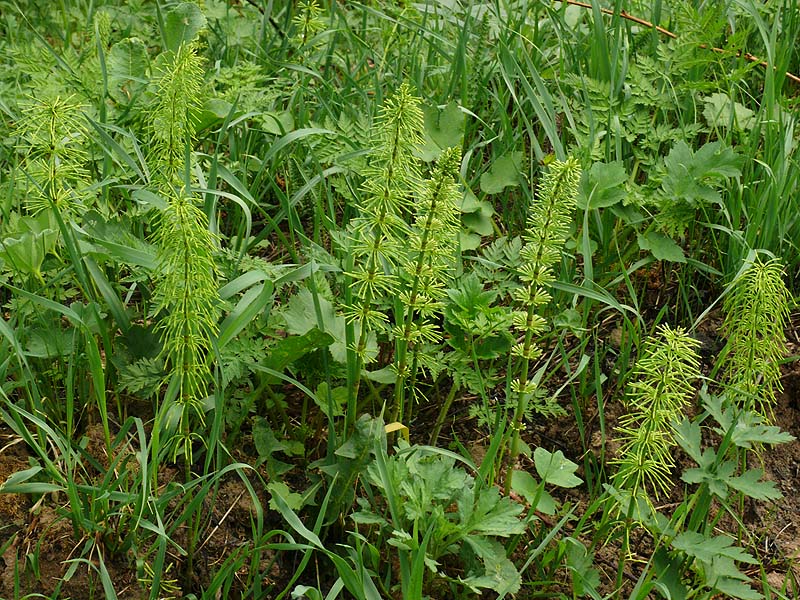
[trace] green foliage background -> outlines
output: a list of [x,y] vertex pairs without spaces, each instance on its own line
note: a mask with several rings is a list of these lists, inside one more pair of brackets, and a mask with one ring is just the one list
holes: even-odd
[[[783,555],[770,568],[787,574],[778,590],[769,580],[758,540],[742,521],[746,498],[775,503],[781,495],[757,468],[763,446],[793,441],[773,423],[792,314],[800,280],[799,106],[800,12],[796,2],[649,0],[580,3],[531,0],[387,2],[115,2],[63,1],[56,5],[0,0],[0,418],[12,439],[23,445],[30,464],[0,483],[0,493],[21,493],[70,524],[75,551],[54,586],[39,584],[40,547],[23,553],[21,532],[0,529],[0,554],[14,558],[11,594],[73,595],[80,579],[96,597],[117,598],[116,568],[135,573],[136,592],[151,597],[468,598],[490,589],[500,597],[755,598],[797,595],[796,564]],[[199,572],[201,551],[222,524],[214,503],[233,480],[251,505],[246,539]],[[546,422],[577,434],[552,448],[525,429]],[[718,344],[702,349],[697,339],[719,313]],[[599,569],[596,553],[607,546],[616,556],[616,569]],[[630,540],[638,528],[650,543],[638,556]],[[671,495],[670,509],[656,508],[658,494]],[[563,489],[576,489],[582,502],[573,505]]]

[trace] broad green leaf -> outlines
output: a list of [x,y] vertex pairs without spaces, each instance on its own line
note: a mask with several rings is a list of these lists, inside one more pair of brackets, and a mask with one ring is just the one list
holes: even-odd
[[[302,335],[319,326],[313,297],[310,291],[305,288],[294,295],[282,312],[289,333]],[[331,354],[334,360],[341,363],[347,363],[347,352],[344,317],[337,313],[331,301],[319,295],[318,299],[320,315],[325,333],[329,334],[333,339],[329,346]],[[377,355],[377,339],[374,332],[370,332],[367,342],[366,351],[369,359]]]
[[392,365],[387,365],[387,366],[377,370],[371,371],[363,370],[362,375],[371,381],[383,384],[391,384],[396,382],[397,376],[396,372],[392,369]]
[[755,424],[744,427],[735,427],[732,437],[732,442],[738,447],[751,449],[754,445],[760,444],[764,445],[769,444],[773,445],[793,442],[796,438],[788,432],[782,431],[779,427],[762,424]]
[[[495,213],[494,208],[491,203],[485,200],[480,200],[468,189],[464,196],[461,208],[462,216],[462,241],[461,245],[462,249],[474,249],[470,245],[466,245],[463,236],[470,234],[477,234],[481,237],[491,235],[494,231],[494,227],[492,218]],[[480,237],[476,236],[478,245],[480,244]]]
[[719,92],[715,92],[702,99],[705,106],[703,111],[703,115],[710,127],[722,127],[727,128],[732,125],[743,131],[749,131],[756,123],[755,113],[740,103],[732,101],[729,95]]
[[713,586],[715,590],[720,592],[727,598],[737,598],[741,600],[759,600],[765,597],[762,594],[754,590],[751,586],[744,582],[736,579],[725,577],[718,577]]
[[691,422],[684,418],[680,423],[675,426],[675,440],[692,459],[698,464],[702,464],[701,431],[699,424]]
[[[348,397],[348,389],[344,386],[337,386],[332,389],[330,393],[333,407],[333,416],[344,416],[343,408],[347,401]],[[322,381],[318,386],[315,392],[314,401],[323,413],[329,417],[328,394],[328,384]]]
[[222,348],[235,337],[272,303],[273,295],[273,284],[268,281],[263,284],[251,288],[244,294],[235,307],[224,320],[220,327],[217,344]]
[[695,154],[684,140],[677,142],[665,159],[666,175],[661,183],[665,194],[671,203],[682,201],[694,208],[702,204],[721,203],[721,196],[714,186],[724,179],[741,175],[742,157],[729,147],[724,147],[718,142],[706,143]]
[[569,488],[575,487],[581,484],[582,480],[574,475],[578,465],[566,458],[560,450],[552,453],[542,448],[537,448],[534,452],[534,461],[537,472],[543,481],[549,484],[560,487]]
[[656,585],[662,592],[664,597],[673,600],[686,600],[688,591],[686,586],[682,581],[682,569],[683,557],[676,557],[675,553],[670,552],[663,546],[658,548],[653,558],[654,570],[656,577]]
[[583,596],[587,594],[587,590],[595,591],[599,587],[601,582],[599,573],[593,566],[594,558],[594,554],[588,551],[586,547],[578,541],[572,538],[566,538],[567,550],[567,567],[572,573],[573,585],[577,594]]
[[471,190],[467,189],[463,195],[460,210],[463,213],[472,213],[481,209],[483,205],[488,203],[480,201],[477,197]]
[[371,511],[365,510],[356,512],[350,515],[350,517],[355,523],[365,525],[379,525],[383,527],[389,527],[389,523],[382,516],[378,515]]
[[595,209],[612,206],[622,202],[628,194],[623,185],[627,180],[627,174],[621,162],[617,161],[610,163],[594,163],[590,169],[583,171],[576,205],[581,209]]
[[217,98],[207,98],[198,116],[196,126],[196,131],[200,132],[223,120],[230,115],[233,105],[223,99]]
[[293,114],[289,111],[281,111],[277,112],[269,111],[265,111],[257,114],[258,121],[263,127],[265,132],[275,135],[284,135],[295,129],[295,123]]
[[298,585],[292,590],[291,597],[294,598],[307,598],[311,600],[323,600],[323,596],[318,589],[303,585]]
[[459,245],[462,251],[468,251],[475,250],[479,248],[481,244],[481,236],[477,234],[473,233],[469,233],[462,230],[459,233]]
[[442,109],[436,106],[423,106],[424,122],[424,143],[418,154],[422,160],[429,162],[438,158],[443,149],[461,145],[465,124],[465,115],[455,102],[451,101]]
[[0,245],[0,257],[15,272],[26,275],[40,275],[40,270],[46,254],[45,241],[41,235],[26,232],[13,237],[5,238]]
[[492,219],[486,216],[483,211],[478,211],[462,215],[462,223],[468,231],[476,233],[481,236],[484,237],[492,234],[494,230]]
[[108,93],[115,102],[122,104],[128,104],[139,94],[144,90],[147,84],[147,71],[149,64],[149,60],[145,43],[137,38],[129,38],[119,41],[111,47],[107,57],[108,83]]
[[206,24],[206,19],[198,5],[192,2],[183,2],[167,13],[165,18],[164,35],[167,49],[175,53],[182,44],[192,42],[200,31]]
[[493,540],[468,536],[466,541],[472,549],[482,560],[484,564],[484,575],[472,576],[459,580],[476,593],[480,593],[480,588],[491,590],[495,592],[515,595],[520,589],[522,584],[520,573],[514,565],[506,556],[505,550],[501,544]]
[[637,239],[640,249],[651,252],[654,257],[658,260],[681,263],[685,263],[686,259],[685,255],[681,247],[669,237],[659,232],[652,231],[643,235],[637,233]]
[[495,194],[501,192],[507,187],[515,187],[519,185],[520,181],[520,174],[523,155],[522,152],[516,151],[504,155],[493,162],[490,168],[487,172],[483,173],[480,179],[480,186],[482,191],[487,194]]
[[264,418],[259,417],[254,421],[253,428],[253,438],[254,444],[259,455],[259,462],[266,464],[268,474],[272,477],[277,477],[291,469],[291,465],[277,459],[272,455],[278,452],[284,453],[288,451],[288,446],[283,442],[277,439],[274,434],[268,423]]
[[319,348],[323,348],[329,346],[334,340],[328,333],[322,332],[318,328],[314,328],[299,336],[292,335],[279,340],[276,344],[271,347],[269,354],[263,362],[264,365],[276,371],[281,371],[294,362],[310,352]]
[[[281,497],[288,507],[294,511],[299,511],[303,505],[303,495],[291,491],[287,484],[281,481],[272,481],[265,486],[273,498],[277,495]],[[270,508],[277,511],[278,510],[277,505],[274,499],[271,499],[269,503]]]
[[458,501],[459,514],[461,519],[468,531],[485,535],[492,535],[504,537],[524,532],[525,524],[517,518],[522,511],[522,506],[504,497],[501,498],[497,489],[493,487],[482,489],[476,504],[473,500],[471,494],[463,494]]
[[522,496],[530,504],[532,509],[539,511],[545,514],[552,515],[556,512],[556,504],[554,499],[547,491],[543,489],[543,485],[538,482],[526,471],[518,470],[514,470],[512,481],[512,487],[513,491]]

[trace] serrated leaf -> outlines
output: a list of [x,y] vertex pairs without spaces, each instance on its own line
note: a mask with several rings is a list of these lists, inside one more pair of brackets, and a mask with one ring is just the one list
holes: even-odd
[[702,99],[705,105],[703,115],[710,127],[715,127],[719,126],[727,128],[732,124],[742,131],[749,131],[754,125],[756,121],[754,112],[738,102],[734,102],[727,94],[716,92]]
[[766,501],[767,500],[776,500],[783,497],[773,481],[761,481],[764,472],[759,469],[752,469],[739,476],[728,478],[727,482],[730,487],[756,500]]
[[383,527],[388,527],[389,523],[382,517],[371,511],[358,511],[350,515],[350,517],[355,523],[365,525],[379,525]]
[[759,562],[742,549],[733,545],[735,540],[725,535],[708,537],[696,532],[683,532],[674,538],[671,546],[703,562],[711,564],[714,559],[720,557],[726,557],[732,560],[752,564]]
[[623,165],[619,160],[611,163],[594,163],[590,169],[583,171],[577,199],[577,206],[581,209],[595,209],[612,206],[620,203],[627,197],[627,192],[623,186],[628,177]]
[[514,565],[506,556],[505,550],[502,545],[493,540],[469,536],[465,539],[476,555],[480,557],[484,565],[484,574],[460,579],[463,584],[468,586],[476,593],[481,593],[479,588],[488,589],[501,594],[516,594],[521,586],[521,578],[520,574]]
[[716,580],[714,587],[715,590],[720,592],[727,598],[737,598],[743,600],[759,600],[765,596],[755,590],[744,582],[729,578],[722,577]]
[[682,200],[694,208],[700,204],[721,203],[721,195],[711,186],[726,178],[740,176],[743,158],[729,147],[723,148],[719,142],[706,143],[695,154],[684,140],[677,142],[665,159],[666,175],[662,183],[662,188],[671,201]]
[[495,194],[501,192],[507,187],[515,187],[519,185],[522,160],[522,152],[516,151],[504,155],[494,161],[489,170],[481,175],[480,182],[480,186],[482,191],[487,194]]
[[458,501],[459,516],[466,530],[475,533],[505,537],[524,532],[525,527],[518,517],[522,511],[522,507],[505,497],[501,497],[497,489],[493,487],[481,489],[477,504],[473,500],[471,494],[464,494]]
[[791,434],[781,430],[778,426],[757,425],[742,429],[736,428],[731,439],[736,446],[744,448],[752,448],[753,444],[774,445],[792,442],[797,438]]
[[581,484],[582,480],[573,474],[579,466],[565,457],[562,451],[559,450],[552,454],[544,448],[537,448],[534,452],[534,463],[537,471],[541,479],[546,483],[560,487],[569,488],[575,487]]
[[681,247],[677,243],[667,236],[659,232],[652,231],[643,235],[637,233],[637,239],[640,249],[651,252],[654,258],[665,261],[681,263],[685,263],[686,259],[685,255]]
[[[332,389],[330,393],[333,409],[333,416],[344,416],[343,408],[347,401],[348,395],[347,387],[342,386],[337,386]],[[330,416],[328,402],[328,384],[325,382],[320,383],[315,392],[314,399],[315,402],[326,417]]]
[[703,450],[701,446],[701,429],[699,424],[690,421],[684,418],[681,422],[674,427],[676,441],[687,454],[699,465],[704,465],[703,456]]
[[291,469],[291,465],[277,459],[272,455],[278,452],[285,452],[288,447],[284,442],[278,440],[275,436],[268,423],[265,419],[258,417],[253,424],[253,438],[254,444],[259,455],[259,461],[265,463],[270,477],[276,477],[286,472]]
[[194,2],[183,2],[167,13],[165,18],[164,31],[164,36],[167,49],[173,52],[177,51],[181,44],[188,43],[194,40],[197,35],[206,25],[206,19],[201,10]]

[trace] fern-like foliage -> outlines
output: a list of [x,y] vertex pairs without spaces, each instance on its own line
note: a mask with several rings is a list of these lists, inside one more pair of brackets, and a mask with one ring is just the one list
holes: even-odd
[[[512,347],[512,355],[519,358],[519,377],[512,382],[511,390],[517,401],[512,423],[511,461],[506,478],[506,491],[511,488],[511,476],[514,458],[518,453],[519,438],[522,418],[529,409],[530,402],[538,399],[536,382],[529,378],[530,363],[540,357],[541,351],[536,343],[547,326],[547,321],[540,313],[542,308],[550,302],[551,298],[547,288],[554,282],[553,265],[560,260],[562,247],[568,234],[573,212],[575,208],[581,170],[577,159],[571,158],[563,162],[555,161],[543,178],[538,201],[531,206],[527,222],[526,233],[523,237],[525,243],[520,254],[522,261],[519,277],[522,285],[514,293],[514,300],[518,307],[513,314],[513,327],[523,340]],[[552,414],[556,406],[545,402],[538,410],[547,414]]]
[[675,465],[673,454],[675,445],[673,424],[681,419],[694,392],[693,383],[700,375],[699,368],[698,341],[679,328],[675,329],[663,325],[659,331],[659,339],[648,340],[634,371],[635,381],[630,385],[627,400],[628,413],[620,418],[617,433],[620,444],[619,457],[614,461],[618,466],[614,486],[630,491],[633,497],[651,488],[656,494],[668,491],[672,487],[671,472]]
[[776,393],[782,391],[780,364],[786,353],[784,329],[788,319],[791,305],[791,296],[783,280],[783,268],[779,258],[763,261],[757,254],[729,285],[723,308],[725,313],[723,329],[728,341],[723,357],[726,383],[733,392],[733,396],[741,398],[743,408],[760,412],[766,418],[771,417]]

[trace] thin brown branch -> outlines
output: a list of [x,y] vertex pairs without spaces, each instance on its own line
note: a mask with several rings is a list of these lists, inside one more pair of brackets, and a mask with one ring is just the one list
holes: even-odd
[[[616,12],[606,8],[600,8],[600,11],[604,14],[612,16],[618,15],[620,17],[648,28],[655,30],[661,34],[672,39],[678,39],[677,34],[643,19],[630,14],[625,11]],[[756,63],[765,68],[769,68],[768,63],[755,55],[738,51],[733,56],[744,58],[750,62]],[[593,8],[592,4],[575,0],[556,0],[560,2],[589,9]],[[800,76],[787,71],[785,76],[796,83],[800,83]],[[711,51],[722,54],[728,54],[729,52],[722,48],[712,47]],[[701,43],[700,48],[708,49],[707,45]]]

